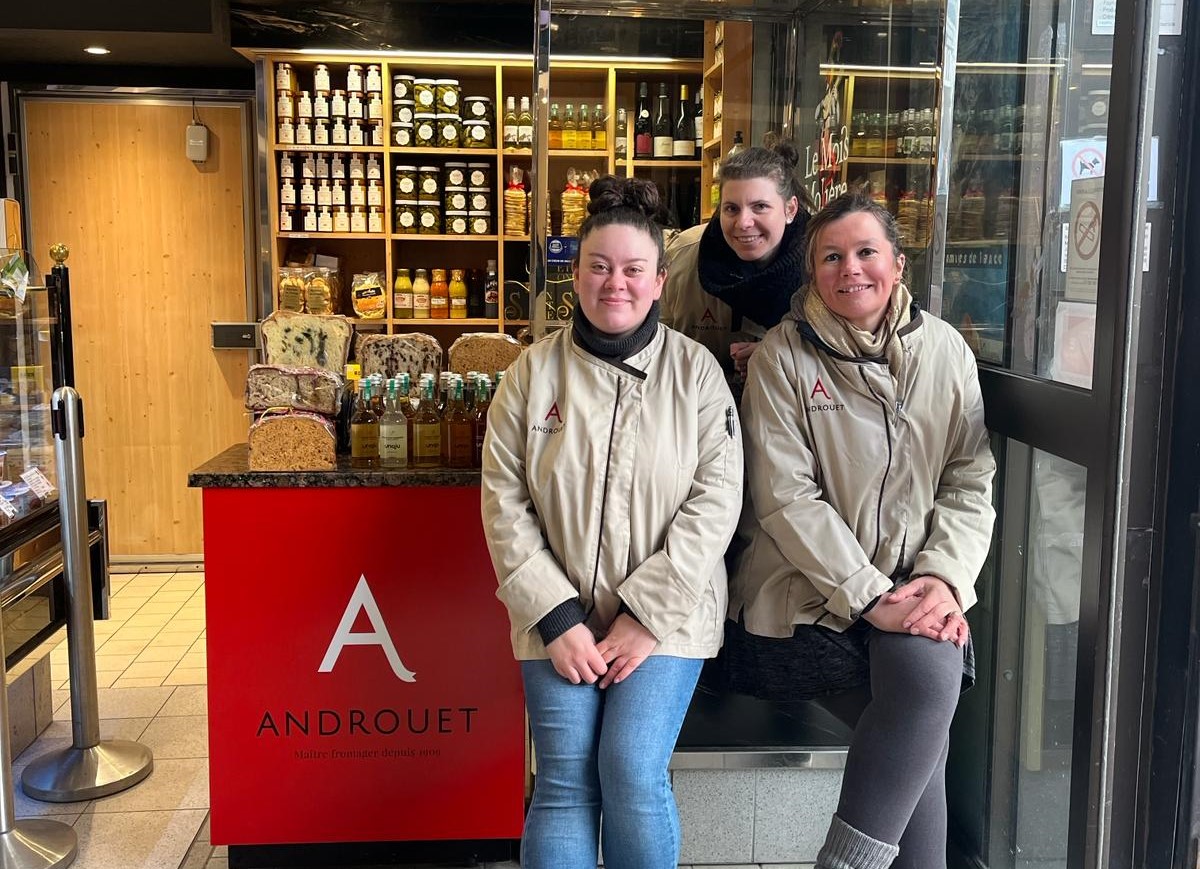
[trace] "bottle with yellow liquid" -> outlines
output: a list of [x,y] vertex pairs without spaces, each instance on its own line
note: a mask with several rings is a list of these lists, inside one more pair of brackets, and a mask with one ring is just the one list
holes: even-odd
[[449,305],[449,319],[464,319],[468,317],[467,302],[467,286],[464,278],[465,270],[461,269],[453,269],[448,287]]
[[359,393],[351,423],[351,463],[354,468],[375,468],[379,462],[379,419],[372,406],[371,393],[372,384],[370,380],[359,380]]
[[549,149],[557,150],[562,148],[563,134],[563,124],[559,114],[559,107],[557,103],[551,105],[550,115],[548,123],[548,137],[547,141]]
[[416,468],[436,468],[441,466],[442,458],[442,422],[434,396],[434,387],[432,377],[424,382],[422,398],[415,414],[412,419],[412,466]]
[[562,148],[567,150],[576,149],[576,145],[577,123],[575,117],[573,104],[568,103],[566,106],[565,118],[563,122],[562,139]]
[[592,127],[588,112],[587,104],[580,104],[579,113],[576,129],[576,137],[575,148],[582,150],[591,150],[593,145],[592,138]]
[[593,150],[607,150],[607,120],[605,117],[602,104],[595,104],[592,120],[592,146]]
[[414,313],[413,308],[413,284],[410,278],[408,269],[398,269],[393,289],[393,317],[397,319],[411,319]]
[[473,463],[474,439],[473,420],[464,403],[464,386],[462,378],[455,378],[452,396],[449,401],[445,418],[445,429],[447,437],[446,454],[447,466],[453,468],[471,468]]

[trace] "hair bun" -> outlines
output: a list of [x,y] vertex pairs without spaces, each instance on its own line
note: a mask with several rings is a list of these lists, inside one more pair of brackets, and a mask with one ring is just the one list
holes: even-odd
[[661,199],[656,185],[652,182],[642,179],[606,175],[594,180],[589,189],[589,201],[587,207],[588,215],[594,215],[616,208],[628,208],[639,212],[652,219],[659,211]]
[[778,156],[788,169],[789,171],[794,172],[800,164],[801,160],[801,155],[798,149],[792,140],[788,139],[783,139],[776,142],[772,149]]

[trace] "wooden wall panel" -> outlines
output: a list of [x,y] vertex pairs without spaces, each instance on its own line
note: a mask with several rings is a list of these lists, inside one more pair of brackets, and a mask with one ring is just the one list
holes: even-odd
[[188,471],[230,445],[245,440],[248,419],[241,403],[249,354],[210,349],[210,321],[247,319],[244,225],[244,114],[237,107],[201,107],[201,117],[210,130],[210,158],[194,165],[185,155],[185,129],[191,119],[191,105],[158,105],[133,102],[45,100],[25,103],[31,237],[29,247],[42,271],[49,268],[48,246],[59,241],[69,244],[76,382],[86,409],[85,457],[88,495],[108,499],[112,553],[119,556],[151,556],[202,552],[201,495],[185,486]]

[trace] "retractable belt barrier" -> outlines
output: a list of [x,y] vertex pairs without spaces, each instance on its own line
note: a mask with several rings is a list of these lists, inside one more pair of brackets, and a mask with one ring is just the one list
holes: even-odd
[[[68,602],[67,628],[73,743],[70,747],[48,753],[31,763],[22,774],[22,788],[29,797],[50,802],[77,802],[106,796],[125,790],[146,778],[154,768],[151,750],[132,740],[100,740],[94,629],[82,443],[83,431],[82,402],[74,389],[66,385],[54,391],[51,407],[60,495],[59,506]],[[6,869],[8,864],[0,862],[0,869]]]

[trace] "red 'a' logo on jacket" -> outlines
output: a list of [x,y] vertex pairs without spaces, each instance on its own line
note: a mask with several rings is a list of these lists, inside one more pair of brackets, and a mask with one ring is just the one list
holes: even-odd
[[814,399],[815,395],[819,393],[823,395],[826,401],[832,401],[832,398],[824,386],[820,378],[818,377],[810,394],[810,401]]
[[710,309],[706,307],[703,315],[700,320],[701,323],[709,322],[716,323],[716,319]]
[[553,417],[557,419],[560,425],[563,421],[558,406],[557,401],[555,401],[545,417],[543,422],[548,421]]

